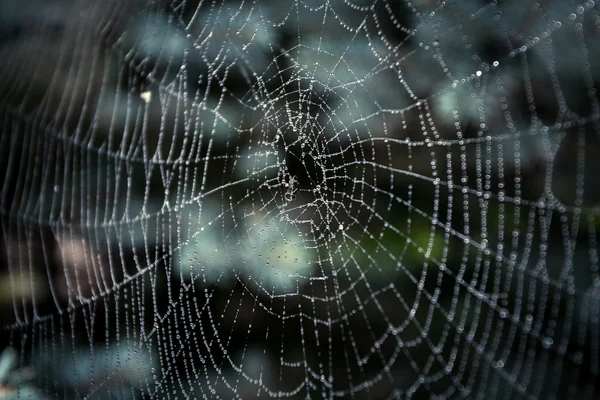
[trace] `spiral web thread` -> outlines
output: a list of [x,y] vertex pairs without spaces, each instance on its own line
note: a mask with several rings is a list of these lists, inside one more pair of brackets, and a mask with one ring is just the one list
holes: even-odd
[[19,350],[21,366],[62,365],[72,384],[59,383],[49,368],[35,374],[40,394],[47,397],[115,398],[506,398],[595,397],[600,360],[600,279],[598,275],[598,190],[599,108],[597,95],[600,17],[594,1],[490,2],[297,1],[183,2],[71,2],[23,5],[24,23],[1,45],[0,76],[1,222],[12,308],[4,314],[6,344]]

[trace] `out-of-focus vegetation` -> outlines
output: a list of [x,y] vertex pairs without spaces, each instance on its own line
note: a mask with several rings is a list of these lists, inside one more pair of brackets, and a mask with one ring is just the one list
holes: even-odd
[[0,398],[249,398],[290,397],[419,398],[463,396],[593,396],[599,368],[600,280],[598,273],[598,118],[600,13],[595,2],[466,1],[356,2],[238,2],[120,1],[98,2],[0,2],[0,103],[0,296],[4,352],[0,360]]

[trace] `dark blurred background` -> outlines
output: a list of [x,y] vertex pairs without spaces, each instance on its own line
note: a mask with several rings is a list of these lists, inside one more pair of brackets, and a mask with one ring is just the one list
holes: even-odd
[[0,399],[271,398],[528,398],[596,398],[600,351],[600,280],[598,268],[600,109],[597,91],[600,74],[600,16],[595,1],[432,1],[346,1],[48,0],[0,1],[0,319]]

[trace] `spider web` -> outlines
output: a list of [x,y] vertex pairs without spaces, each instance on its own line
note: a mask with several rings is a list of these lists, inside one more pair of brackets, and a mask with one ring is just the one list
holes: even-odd
[[600,285],[598,251],[600,112],[597,93],[600,71],[600,15],[595,1],[391,1],[387,0],[319,1],[31,1],[0,3],[0,122],[0,212],[4,295],[2,347],[17,349],[19,371],[32,370],[31,391],[0,374],[1,387],[19,398],[486,398],[595,398],[600,364]]

